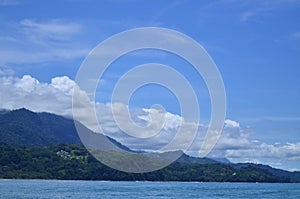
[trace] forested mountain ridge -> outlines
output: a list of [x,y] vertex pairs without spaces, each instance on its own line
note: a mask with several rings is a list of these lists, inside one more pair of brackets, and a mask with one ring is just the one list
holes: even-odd
[[[300,172],[291,172],[273,168],[266,165],[244,163],[234,164],[229,162],[223,163],[207,158],[198,158],[189,156],[184,154],[175,162],[163,169],[149,173],[139,174],[132,174],[114,170],[97,161],[85,148],[82,144],[76,132],[74,121],[64,117],[48,113],[36,113],[23,108],[11,111],[3,110],[0,111],[0,178],[43,179],[63,179],[86,180],[135,180],[164,181],[215,181],[222,182],[226,181],[231,182],[300,182]],[[109,139],[125,151],[133,151],[125,146],[109,137]],[[87,133],[96,134],[87,129]]]
[[213,182],[300,182],[300,173],[284,171],[286,174],[271,172],[252,164],[245,164],[237,168],[233,165],[218,163],[218,162],[206,164],[191,163],[187,164],[185,163],[175,162],[168,166],[160,170],[152,172],[139,174],[121,172],[110,168],[96,160],[82,145],[74,144],[43,147],[13,147],[6,144],[0,144],[0,178],[5,179],[52,179],[75,180],[101,180],[124,181],[190,181]]

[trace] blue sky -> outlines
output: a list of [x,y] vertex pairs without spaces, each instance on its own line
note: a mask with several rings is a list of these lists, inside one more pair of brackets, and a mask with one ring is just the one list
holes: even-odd
[[[34,1],[0,0],[0,76],[2,84],[2,93],[6,93],[1,100],[1,108],[17,108],[21,106],[28,106],[34,109],[33,105],[29,106],[27,101],[22,102],[14,95],[9,96],[7,88],[3,86],[9,77],[15,79],[10,81],[13,86],[28,80],[32,84],[57,85],[68,82],[68,79],[54,79],[52,78],[65,76],[73,81],[83,60],[94,47],[105,39],[117,33],[133,28],[149,26],[169,28],[179,31],[189,36],[201,44],[210,55],[218,67],[223,79],[227,96],[227,118],[238,123],[241,132],[248,132],[248,140],[256,140],[267,145],[273,146],[277,150],[289,149],[288,153],[299,153],[300,133],[300,31],[300,2],[295,0],[255,1],[222,0],[212,1],[137,1],[132,0],[124,1],[86,1],[76,0],[54,1]],[[193,71],[186,62],[173,55],[163,52],[148,50],[125,57],[120,58],[106,73],[96,95],[96,100],[102,103],[108,102],[112,88],[121,75],[135,65],[154,61],[171,65],[189,79],[200,100],[201,118],[205,124],[210,118],[210,102],[207,90],[201,77],[195,76]],[[160,87],[150,86],[143,88],[132,97],[131,107],[150,108],[152,104],[157,103],[164,105],[167,111],[174,114],[180,114],[177,101],[171,93]],[[264,156],[259,157],[231,159],[238,161],[256,161],[287,169],[300,169],[300,156],[281,155],[285,164],[280,161],[280,155],[268,159]],[[41,104],[36,110],[52,109]],[[18,103],[7,103],[7,99],[19,101]],[[21,81],[24,75],[29,75],[34,79],[26,78]],[[282,147],[277,148],[281,143]]]

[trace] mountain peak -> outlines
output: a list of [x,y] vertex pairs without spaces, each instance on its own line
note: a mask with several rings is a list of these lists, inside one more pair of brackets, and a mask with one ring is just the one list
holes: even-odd
[[29,114],[35,114],[33,115],[37,114],[37,113],[30,110],[24,107],[17,109],[15,109],[7,112],[10,113],[14,113]]
[[23,111],[34,112],[30,110],[25,108],[26,107],[22,107],[22,108],[11,110],[14,111]]

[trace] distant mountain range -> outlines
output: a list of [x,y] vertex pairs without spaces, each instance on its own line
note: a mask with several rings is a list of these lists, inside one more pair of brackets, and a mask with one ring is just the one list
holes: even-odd
[[[84,148],[76,131],[75,124],[72,119],[48,113],[36,113],[23,108],[16,110],[0,110],[0,173],[0,178],[25,178],[68,179],[121,180],[168,180],[191,181],[223,181],[278,182],[300,182],[300,172],[291,172],[273,168],[269,166],[265,165],[245,163],[233,164],[226,159],[215,159],[190,157],[184,153],[177,161],[161,171],[155,171],[152,177],[151,173],[142,177],[139,175],[119,173],[117,176],[113,169],[105,168],[105,172],[111,173],[110,175],[94,178],[88,169],[84,175],[76,176],[76,170],[74,166],[64,166],[62,169],[60,164],[70,163],[68,159],[57,159],[55,151],[61,148],[68,148],[71,155],[76,147],[77,153],[86,154],[84,161],[72,162],[83,170],[90,167],[87,159],[94,159]],[[39,172],[38,173],[32,164],[30,168],[26,166],[20,167],[20,165],[30,164],[29,160],[23,158],[28,156],[35,160],[39,158],[41,163]],[[56,172],[63,172],[65,173],[57,176],[50,172],[48,167],[49,161],[46,157],[45,153],[49,153],[55,163],[50,163],[55,165]],[[97,140],[94,138],[105,135],[94,133],[78,122],[79,127],[86,131],[90,140]],[[113,143],[123,150],[130,152],[135,152],[112,138],[108,137]],[[104,169],[104,165],[93,160],[93,166],[97,165],[96,169]],[[28,149],[22,152],[23,156],[16,160],[12,157],[19,156],[21,147]],[[43,151],[44,155],[36,157],[37,151]],[[163,177],[159,178],[159,172],[163,172]],[[64,172],[75,173],[69,175]]]

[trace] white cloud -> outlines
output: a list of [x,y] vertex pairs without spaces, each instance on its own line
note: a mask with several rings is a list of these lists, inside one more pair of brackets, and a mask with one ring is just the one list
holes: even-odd
[[226,121],[225,119],[225,128],[228,127],[239,128],[240,126],[238,122],[231,120],[227,119]]
[[9,77],[1,77],[0,82],[1,108],[10,109],[15,109],[24,107],[34,111],[47,111],[53,113],[64,115],[71,115],[71,92],[65,92],[69,85],[71,80],[66,77],[61,77],[53,78],[51,84],[43,83],[34,78],[29,75],[25,75],[21,78]]
[[56,77],[51,79],[51,85],[55,88],[63,92],[64,93],[68,94],[66,95],[71,95],[74,87],[75,86],[75,82],[67,77],[68,76],[64,76],[62,77]]
[[15,87],[18,89],[22,89],[22,91],[29,92],[27,93],[31,92],[36,89],[36,87],[40,84],[38,80],[28,75],[24,75],[21,79],[17,79],[15,83]]

